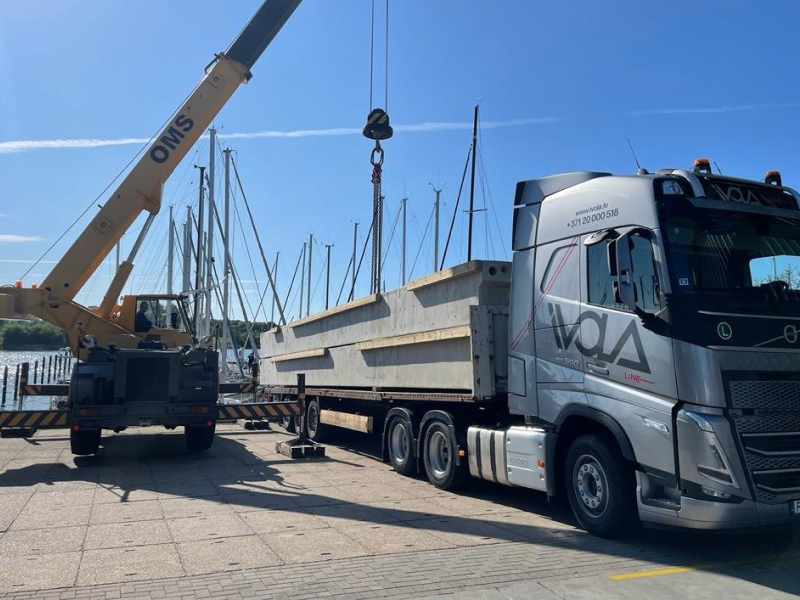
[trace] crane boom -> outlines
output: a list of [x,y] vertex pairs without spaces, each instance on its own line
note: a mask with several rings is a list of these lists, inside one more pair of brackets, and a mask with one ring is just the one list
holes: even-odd
[[[67,300],[72,300],[110,252],[117,242],[144,210],[156,215],[160,209],[163,184],[242,82],[250,80],[250,69],[298,6],[302,0],[266,0],[224,54],[218,54],[206,70],[204,77],[180,108],[174,113],[161,133],[155,137],[141,158],[42,283],[42,288]],[[119,294],[133,265],[126,262],[120,265],[120,271],[106,297],[115,298]]]

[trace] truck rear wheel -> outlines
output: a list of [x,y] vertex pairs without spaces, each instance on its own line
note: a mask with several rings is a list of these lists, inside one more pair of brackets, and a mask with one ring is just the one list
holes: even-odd
[[565,479],[567,496],[573,512],[581,527],[592,534],[608,538],[620,537],[638,527],[635,509],[635,489],[632,470],[629,464],[625,461],[615,443],[602,434],[582,435],[574,440],[567,453],[565,463]]
[[185,426],[185,439],[186,449],[191,452],[199,452],[208,450],[213,444],[215,433],[215,423],[210,426],[206,425],[189,425]]
[[318,398],[313,398],[308,403],[306,415],[306,429],[308,438],[316,442],[321,442],[327,434],[329,427],[321,423],[321,410],[320,403]]
[[408,476],[414,474],[415,470],[415,466],[413,458],[413,436],[411,423],[403,417],[397,417],[391,420],[388,430],[387,441],[387,448],[390,462],[397,473]]
[[458,464],[457,449],[457,442],[451,429],[443,421],[434,421],[425,430],[423,446],[423,456],[426,473],[430,482],[439,489],[447,490],[455,488],[462,483],[466,477],[466,463]]
[[101,429],[87,429],[85,430],[70,430],[70,442],[71,452],[76,455],[94,455],[98,450],[101,438]]

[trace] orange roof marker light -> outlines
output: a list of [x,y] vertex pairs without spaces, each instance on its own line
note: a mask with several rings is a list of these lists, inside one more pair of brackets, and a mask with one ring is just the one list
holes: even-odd
[[711,167],[709,159],[705,158],[699,158],[694,160],[694,166],[693,168],[694,172],[705,174],[712,174]]
[[782,187],[782,177],[780,171],[774,170],[770,170],[765,175],[765,183],[776,186]]
[[23,288],[23,284],[22,280],[16,280],[14,284],[14,288],[19,289]]

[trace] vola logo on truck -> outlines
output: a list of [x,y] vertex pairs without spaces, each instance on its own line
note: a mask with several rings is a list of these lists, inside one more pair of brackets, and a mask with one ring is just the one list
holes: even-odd
[[[573,342],[580,353],[588,357],[593,357],[605,362],[609,362],[627,368],[650,374],[651,372],[636,325],[636,321],[632,319],[610,352],[605,351],[605,343],[608,315],[589,311],[582,311],[579,322],[569,326],[565,325],[560,305],[547,302],[556,343],[559,349],[566,350]],[[593,321],[597,325],[599,333],[596,344],[587,348],[576,338],[580,328],[580,323],[586,320]],[[630,339],[633,343],[637,356],[635,361],[619,356]]]
[[181,143],[185,135],[193,128],[194,124],[192,119],[183,114],[179,114],[175,119],[173,123],[167,130],[166,135],[162,136],[149,152],[151,159],[155,162],[160,164],[165,162],[169,158],[171,150],[175,150]]

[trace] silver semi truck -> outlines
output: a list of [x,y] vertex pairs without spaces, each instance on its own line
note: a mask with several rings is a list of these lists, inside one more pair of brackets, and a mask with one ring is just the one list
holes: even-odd
[[384,457],[402,475],[424,472],[434,485],[449,490],[469,475],[507,485],[524,487],[567,498],[581,527],[601,536],[621,535],[638,523],[708,529],[759,527],[800,521],[800,280],[796,266],[800,250],[800,196],[771,171],[763,183],[714,175],[704,159],[691,170],[669,169],[626,176],[577,171],[518,183],[514,200],[513,263],[476,261],[428,275],[396,290],[369,296],[262,334],[261,380],[276,399],[292,399],[297,373],[306,374],[310,436],[320,440],[338,426],[381,435]]

